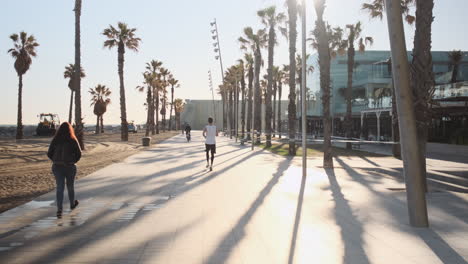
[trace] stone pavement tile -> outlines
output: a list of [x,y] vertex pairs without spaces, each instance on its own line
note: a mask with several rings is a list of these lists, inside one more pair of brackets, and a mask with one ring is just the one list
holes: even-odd
[[[138,262],[140,264],[167,264],[171,262],[171,254],[167,251],[162,252],[158,252],[154,251],[156,252],[145,252],[140,258]],[[185,263],[189,263],[191,262],[187,262]]]

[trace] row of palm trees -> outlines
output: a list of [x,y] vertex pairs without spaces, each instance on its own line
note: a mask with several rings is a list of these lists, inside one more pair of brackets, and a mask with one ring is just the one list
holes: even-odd
[[[300,74],[296,78],[296,72],[300,72],[300,57],[296,53],[297,27],[298,10],[302,7],[294,0],[286,0],[287,16],[272,6],[256,12],[264,27],[255,31],[252,27],[244,27],[243,34],[239,39],[241,50],[245,51],[244,59],[226,71],[225,83],[221,85],[219,91],[223,101],[224,115],[230,114],[230,120],[234,120],[231,108],[237,106],[236,99],[240,90],[242,100],[241,111],[242,136],[244,136],[244,127],[247,120],[246,130],[250,132],[253,104],[259,107],[263,101],[265,105],[265,124],[266,146],[271,146],[271,136],[274,132],[276,116],[280,120],[280,103],[276,112],[272,106],[272,95],[274,100],[277,92],[281,96],[280,88],[275,91],[275,87],[286,83],[289,87],[288,119],[289,155],[295,155],[296,151],[295,139],[296,131],[296,85],[301,78]],[[348,56],[348,78],[345,96],[347,105],[345,122],[347,138],[351,136],[352,126],[352,90],[353,72],[355,68],[354,56],[357,50],[363,52],[368,45],[372,45],[374,38],[367,36],[362,36],[362,22],[349,24],[344,28],[330,26],[324,18],[324,13],[326,0],[318,0],[313,3],[317,18],[309,39],[312,47],[318,51],[320,74],[320,89],[323,106],[324,136],[324,167],[332,167],[331,140],[330,93],[330,62],[337,54]],[[412,85],[414,92],[419,131],[421,132],[420,144],[424,146],[427,138],[428,106],[434,87],[430,49],[433,0],[425,1],[406,0],[401,2],[403,13],[407,22],[416,25],[412,66]],[[281,71],[275,70],[274,61],[274,48],[277,43],[277,32],[281,32],[289,42],[289,64],[282,67]],[[383,0],[372,0],[360,6],[373,18],[382,18],[385,12]],[[267,74],[265,80],[261,80],[260,72],[263,65],[262,54],[262,48],[267,48],[268,52]],[[253,115],[255,122],[254,130],[261,131],[261,109],[256,106]],[[244,76],[248,77],[248,88],[243,84]],[[277,123],[276,131],[281,132],[281,122]],[[416,12],[416,17],[410,13],[414,5]],[[247,114],[245,110],[245,99],[247,103]],[[262,94],[262,82],[265,86]],[[347,144],[347,148],[351,148],[351,144]],[[423,146],[422,151],[426,152]]]
[[[180,87],[179,82],[168,69],[162,67],[162,62],[156,60],[152,60],[146,64],[146,70],[142,73],[143,77],[143,85],[135,87],[138,91],[143,92],[146,90],[147,97],[146,98],[147,117],[146,136],[150,134],[159,134],[160,127],[159,126],[159,113],[162,118],[162,131],[176,129],[177,122],[172,122],[172,113],[174,109],[176,114],[178,109],[179,108],[175,108],[174,92],[176,87]],[[169,119],[168,124],[166,118],[167,105],[170,104]],[[171,90],[171,96],[169,104],[167,95],[169,86]],[[179,99],[176,103],[180,104]]]
[[[159,128],[158,117],[161,113],[162,121],[163,131],[167,129],[175,129],[175,125],[170,117],[168,126],[166,124],[166,109],[170,104],[169,118],[174,110],[181,109],[179,101],[179,109],[174,109],[174,89],[179,87],[178,81],[174,77],[168,70],[162,67],[162,63],[154,60],[146,64],[146,70],[143,74],[145,80],[144,83],[148,87],[147,98],[148,120],[147,130],[146,135],[151,130],[153,134],[159,133]],[[119,22],[116,27],[111,25],[103,31],[102,35],[107,38],[104,42],[104,47],[111,49],[117,46],[118,56],[118,73],[120,85],[121,134],[122,141],[128,141],[128,124],[127,120],[124,79],[124,56],[126,48],[137,52],[141,39],[135,36],[136,28],[129,28],[126,23]],[[16,138],[19,139],[23,138],[22,114],[22,90],[23,86],[22,77],[28,70],[32,63],[32,57],[36,56],[36,47],[39,45],[33,35],[28,35],[25,31],[18,34],[13,34],[9,37],[13,42],[14,47],[8,50],[15,60],[14,66],[19,78],[18,99],[18,113]],[[81,79],[86,76],[78,57],[78,64],[70,64],[65,67],[64,78],[69,80],[68,86],[71,91],[68,122],[72,123],[73,104],[75,104],[75,128],[81,145],[84,147],[83,140],[83,125],[81,115],[81,98],[80,87]],[[94,88],[90,88],[89,92],[92,96],[91,101],[91,106],[94,106],[93,112],[97,116],[96,129],[96,133],[103,132],[103,115],[106,111],[107,105],[111,102],[109,97],[111,93],[110,89],[104,85],[99,84]],[[76,20],[79,26],[79,17],[81,13],[81,1],[77,0],[74,11],[78,17]],[[169,104],[167,94],[167,87],[171,87],[171,100]],[[77,27],[77,34],[79,35],[79,27]],[[159,115],[157,111],[161,108]],[[158,107],[161,101],[162,106]],[[76,70],[79,69],[78,76]],[[161,94],[161,100],[158,98]],[[153,121],[156,116],[156,122]]]

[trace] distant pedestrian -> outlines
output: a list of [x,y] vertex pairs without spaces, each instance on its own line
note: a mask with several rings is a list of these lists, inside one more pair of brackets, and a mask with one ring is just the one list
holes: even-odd
[[185,132],[187,140],[188,143],[191,139],[191,126],[187,123],[185,126]]
[[[213,118],[209,116],[208,121],[208,125],[206,125],[203,131],[203,136],[205,139],[205,143],[206,159],[207,163],[206,168],[210,167],[209,168],[211,172],[214,160],[214,155],[216,152],[216,136],[218,136],[218,131],[215,125],[213,125]],[[209,156],[209,152],[211,152],[211,165],[209,162],[210,158]]]
[[79,144],[72,127],[68,122],[64,122],[60,126],[50,144],[47,155],[53,161],[52,169],[56,182],[57,218],[61,218],[63,209],[63,200],[65,181],[66,183],[71,210],[75,209],[78,205],[79,201],[75,199],[74,183],[77,170],[75,164],[81,159],[81,150]]

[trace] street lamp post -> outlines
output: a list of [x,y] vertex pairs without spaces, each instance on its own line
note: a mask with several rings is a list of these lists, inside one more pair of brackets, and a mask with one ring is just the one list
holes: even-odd
[[212,80],[211,72],[210,70],[208,71],[209,77],[208,75],[209,81],[209,83],[210,89],[212,93],[212,98],[213,112],[213,116],[214,120],[217,120],[216,115],[216,110],[214,96],[214,92]]
[[[213,43],[215,55],[215,59],[220,61],[220,65],[222,78],[222,83],[224,86],[224,73],[222,61],[221,51],[219,39],[219,34],[218,32],[216,19],[214,19],[213,22],[210,22],[210,26],[211,25],[213,29],[211,31],[212,35],[212,39],[216,42]],[[229,114],[227,114],[227,128],[229,132],[229,135],[231,135],[230,126]],[[225,115],[223,108],[223,120]]]
[[419,149],[415,115],[409,76],[409,70],[402,16],[401,4],[400,0],[385,0],[391,49],[393,79],[395,83],[395,88],[397,108],[399,123],[401,150],[403,160],[409,218],[411,225],[417,227],[428,227],[429,223],[428,218],[425,194],[424,175],[424,170],[421,163],[421,153]]

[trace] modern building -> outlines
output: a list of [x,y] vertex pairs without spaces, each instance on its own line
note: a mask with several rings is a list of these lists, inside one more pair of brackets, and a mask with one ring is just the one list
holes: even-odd
[[[363,53],[356,52],[353,78],[352,97],[353,137],[371,140],[391,140],[392,95],[393,91],[390,60],[390,51],[367,51]],[[429,141],[468,144],[468,52],[463,52],[461,61],[458,67],[458,73],[456,77],[456,82],[452,82],[453,64],[450,59],[447,51],[437,51],[432,52],[435,87],[431,109],[433,118],[430,126]],[[333,118],[333,136],[344,136],[345,127],[343,123],[346,112],[345,90],[347,86],[347,55],[332,58],[331,67],[331,114]],[[307,86],[311,91],[313,104],[309,104],[307,113],[308,125],[308,133],[322,134],[322,110],[321,94],[319,82],[319,70],[308,75]],[[313,65],[315,69],[319,69],[316,54],[309,59],[308,64]],[[411,61],[411,53],[408,51],[408,60]]]

